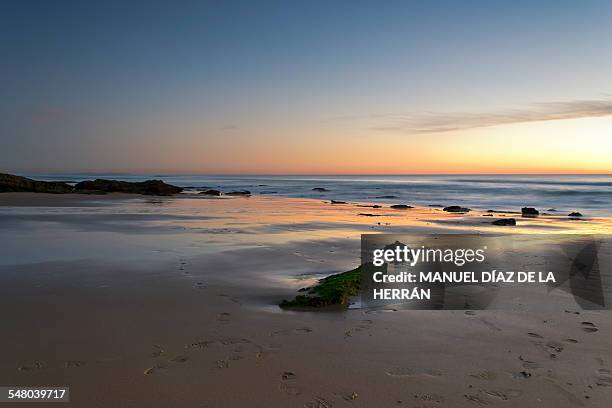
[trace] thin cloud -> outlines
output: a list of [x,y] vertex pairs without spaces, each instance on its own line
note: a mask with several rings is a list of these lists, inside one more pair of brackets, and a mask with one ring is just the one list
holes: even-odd
[[379,130],[399,131],[409,133],[439,133],[503,125],[509,124],[593,117],[602,117],[612,115],[612,99],[603,99],[599,100],[579,100],[563,102],[547,102],[533,104],[524,109],[515,109],[493,112],[471,113],[440,113],[418,114],[401,114],[371,115],[367,118],[380,122],[372,128]]

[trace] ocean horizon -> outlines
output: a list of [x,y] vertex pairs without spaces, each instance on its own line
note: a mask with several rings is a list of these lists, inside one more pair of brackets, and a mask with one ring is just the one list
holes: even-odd
[[[612,212],[612,175],[608,174],[514,174],[394,175],[193,175],[72,173],[52,174],[21,174],[37,180],[74,182],[95,178],[107,178],[126,181],[142,181],[155,178],[186,189],[186,193],[196,193],[209,187],[226,191],[246,189],[256,194],[286,196],[290,197],[394,204],[401,203],[420,206],[443,205],[460,205],[481,210],[518,210],[525,206],[534,207],[544,211],[556,210],[559,214],[579,211],[586,216],[610,216]],[[312,190],[317,187],[329,190],[324,192]]]

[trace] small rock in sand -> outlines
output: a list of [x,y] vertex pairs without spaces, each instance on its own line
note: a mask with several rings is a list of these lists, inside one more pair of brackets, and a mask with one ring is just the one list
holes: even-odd
[[414,207],[408,205],[402,204],[398,204],[396,205],[391,205],[390,208],[395,209],[410,209]]
[[444,206],[443,211],[447,212],[460,213],[470,212],[469,211],[471,210],[468,208],[455,205],[454,205],[452,206],[445,207]]

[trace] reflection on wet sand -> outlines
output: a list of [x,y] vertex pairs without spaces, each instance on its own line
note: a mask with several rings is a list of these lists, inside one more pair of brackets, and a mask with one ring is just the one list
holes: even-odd
[[[570,220],[562,217],[517,218],[517,226],[492,226],[491,221],[506,214],[450,214],[436,208],[393,209],[369,208],[304,199],[261,197],[222,199],[180,197],[154,199],[118,196],[80,197],[7,194],[0,197],[0,320],[3,326],[0,384],[70,386],[74,407],[145,406],[152,407],[287,406],[410,406],[427,407],[493,405],[531,406],[534,400],[545,406],[577,406],[608,407],[611,364],[608,346],[612,340],[612,320],[609,311],[582,311],[570,296],[554,296],[554,305],[534,309],[515,299],[507,311],[377,311],[351,310],[340,313],[283,312],[275,304],[321,277],[359,266],[361,233],[513,232],[518,233],[607,233],[612,229],[609,219]],[[372,218],[358,215],[365,212],[378,215]]]

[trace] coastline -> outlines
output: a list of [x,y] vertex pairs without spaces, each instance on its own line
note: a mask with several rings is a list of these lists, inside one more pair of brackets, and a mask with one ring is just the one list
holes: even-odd
[[[304,199],[259,196],[228,198],[153,197],[114,195],[78,197],[21,193],[0,195],[4,250],[0,270],[0,314],[6,333],[0,376],[3,384],[28,385],[71,385],[75,406],[271,406],[356,406],[465,407],[509,404],[527,406],[537,398],[546,406],[607,406],[609,358],[608,345],[612,339],[612,325],[609,311],[578,311],[569,297],[555,296],[555,308],[527,309],[519,304],[507,311],[414,311],[378,312],[363,310],[321,313],[283,311],[274,304],[323,276],[351,269],[359,263],[359,237],[361,233],[393,232],[572,233],[610,230],[610,219],[572,220],[555,216],[520,219],[517,227],[491,226],[491,218],[473,210],[466,215],[447,213],[438,208],[419,207],[405,210],[376,209]],[[585,332],[583,322],[594,324],[597,332]],[[381,214],[378,218],[357,215],[364,212]]]

